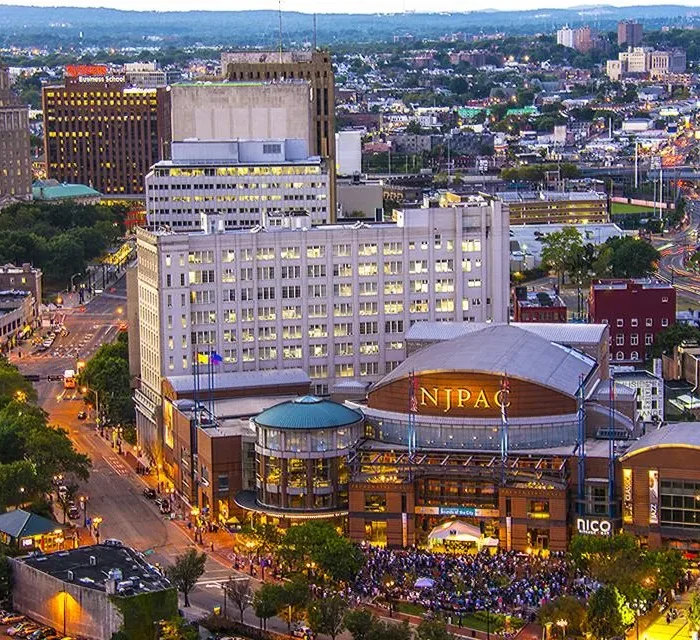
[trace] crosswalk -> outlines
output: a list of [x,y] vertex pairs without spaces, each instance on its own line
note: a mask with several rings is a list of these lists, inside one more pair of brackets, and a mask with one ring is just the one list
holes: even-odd
[[110,457],[103,456],[104,460],[117,475],[124,476],[128,474],[129,470],[118,457],[114,456],[108,456]]

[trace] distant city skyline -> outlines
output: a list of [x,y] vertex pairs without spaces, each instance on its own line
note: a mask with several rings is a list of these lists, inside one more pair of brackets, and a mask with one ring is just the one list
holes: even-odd
[[[0,5],[14,5],[48,7],[110,8],[123,10],[176,11],[202,10],[215,11],[278,10],[278,0],[235,0],[231,2],[213,2],[204,7],[195,5],[189,0],[92,0],[15,0],[11,2],[0,1]],[[420,0],[356,0],[352,3],[341,5],[335,0],[282,0],[282,10],[307,13],[334,13],[357,14],[389,13],[393,14],[405,12],[426,13],[426,4]],[[497,5],[497,11],[562,9],[580,7],[585,8],[587,13],[593,11],[596,5],[574,0],[505,0]],[[473,0],[468,3],[463,0],[435,0],[429,4],[430,13],[495,10],[494,4],[489,0]],[[617,0],[610,3],[598,3],[599,7],[610,6],[620,7],[641,5],[652,6],[671,4],[686,6],[700,6],[700,2],[679,2],[671,0]]]

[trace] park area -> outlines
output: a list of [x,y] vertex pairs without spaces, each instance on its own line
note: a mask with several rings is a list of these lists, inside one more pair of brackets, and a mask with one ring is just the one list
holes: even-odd
[[643,216],[649,215],[654,213],[654,209],[650,207],[632,204],[612,202],[610,211],[611,215],[633,215],[637,214]]

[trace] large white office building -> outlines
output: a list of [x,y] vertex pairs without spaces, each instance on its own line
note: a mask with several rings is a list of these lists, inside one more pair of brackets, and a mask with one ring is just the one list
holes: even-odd
[[416,321],[507,322],[509,282],[508,219],[500,202],[475,198],[451,208],[414,209],[397,212],[396,223],[337,224],[312,227],[297,214],[280,224],[226,232],[221,215],[204,216],[202,232],[178,233],[163,228],[152,230],[138,229],[138,296],[141,366],[140,387],[135,394],[140,439],[154,438],[163,377],[193,373],[193,355],[214,350],[224,358],[216,371],[253,371],[271,369],[302,368],[311,376],[316,394],[323,394],[375,382],[406,359],[404,333]]
[[259,140],[186,140],[172,143],[172,159],[156,163],[146,177],[147,220],[150,227],[167,227],[175,231],[194,231],[201,228],[201,214],[221,213],[226,229],[244,228],[259,225],[267,214],[304,211],[309,214],[312,225],[326,223],[330,218],[330,189],[328,169],[325,161],[318,157],[309,156],[307,140],[302,139],[263,139]]

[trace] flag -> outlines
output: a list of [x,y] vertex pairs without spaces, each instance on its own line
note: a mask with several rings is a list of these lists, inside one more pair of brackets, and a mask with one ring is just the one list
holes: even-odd
[[223,357],[215,351],[211,353],[211,362],[214,364],[219,364],[223,362]]
[[200,364],[208,364],[209,362],[209,355],[205,353],[197,353],[197,362]]
[[414,372],[409,373],[409,413],[418,413],[417,394],[416,395],[417,388],[417,381]]

